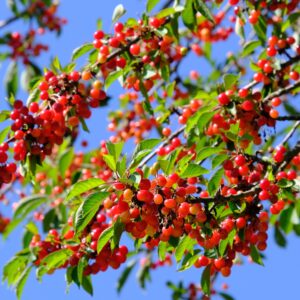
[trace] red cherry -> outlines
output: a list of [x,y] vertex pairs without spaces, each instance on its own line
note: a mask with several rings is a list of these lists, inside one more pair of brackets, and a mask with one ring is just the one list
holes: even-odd
[[134,44],[132,45],[131,45],[129,50],[132,55],[135,56],[139,55],[140,53],[140,45],[138,44]]

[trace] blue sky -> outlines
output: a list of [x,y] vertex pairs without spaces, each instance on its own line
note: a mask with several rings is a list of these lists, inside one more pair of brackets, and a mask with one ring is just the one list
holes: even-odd
[[[293,236],[289,236],[287,249],[283,250],[274,244],[271,230],[268,249],[265,253],[267,257],[264,267],[248,263],[243,266],[234,267],[231,277],[227,279],[219,278],[215,288],[219,288],[224,281],[229,284],[229,293],[239,300],[250,300],[254,299],[261,300],[270,299],[274,300],[289,299],[297,299],[298,289],[298,271],[300,267],[300,262],[298,258],[300,245],[300,240]],[[96,27],[96,19],[102,18],[105,31],[111,31],[111,18],[114,7],[122,1],[128,12],[125,17],[139,17],[145,6],[146,1],[136,0],[119,1],[114,0],[106,1],[93,0],[77,1],[63,0],[58,13],[68,19],[68,24],[64,29],[61,37],[57,40],[52,34],[45,37],[50,46],[50,52],[38,59],[39,66],[48,66],[50,56],[57,55],[64,64],[70,60],[72,50],[85,42],[90,42]],[[138,286],[133,274],[119,297],[116,293],[115,287],[120,271],[110,271],[96,275],[93,279],[95,292],[94,299],[128,299],[132,300],[143,299],[170,299],[170,291],[165,288],[165,281],[170,280],[177,282],[182,279],[187,283],[191,281],[199,282],[201,274],[200,270],[193,270],[182,273],[176,272],[175,268],[164,267],[152,272],[152,282],[144,292]],[[60,271],[51,276],[46,276],[40,285],[36,280],[34,274],[31,275],[25,288],[23,300],[78,299],[82,300],[91,299],[85,292],[78,290],[76,286],[72,286],[68,295],[65,294],[64,272]],[[104,130],[106,126],[106,117],[108,110],[116,108],[118,104],[117,96],[121,89],[117,84],[108,91],[113,97],[110,108],[98,110],[88,123],[91,134],[84,133],[84,139],[88,139],[91,147],[96,147],[100,140],[104,139],[109,135]],[[0,270],[11,256],[21,248],[21,230],[17,230],[6,242],[0,242]],[[196,61],[195,57],[186,62],[181,72],[187,74],[192,69],[201,70],[200,73],[205,76],[205,66],[200,59]],[[235,39],[228,43],[219,43],[214,54],[220,57],[220,53],[224,54],[228,51],[236,48]],[[14,292],[8,290],[5,285],[0,285],[0,300],[15,300]],[[5,6],[5,1],[0,1],[0,19],[5,19],[9,14]],[[3,84],[0,89],[0,108],[5,109]],[[6,64],[0,66],[0,77],[1,83],[4,76]],[[9,27],[17,30],[22,29],[21,23]],[[25,93],[20,93],[20,97],[26,98]],[[98,130],[103,127],[103,132]]]

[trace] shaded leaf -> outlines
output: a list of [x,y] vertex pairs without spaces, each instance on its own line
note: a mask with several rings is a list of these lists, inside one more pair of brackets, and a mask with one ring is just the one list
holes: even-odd
[[209,171],[208,170],[204,168],[199,165],[192,163],[190,163],[184,170],[180,175],[183,178],[197,177],[201,175],[209,173]]
[[250,245],[250,249],[251,249],[250,255],[253,261],[254,262],[260,265],[264,266],[261,255],[260,254],[257,249],[254,245]]
[[24,219],[28,214],[36,209],[47,201],[47,197],[46,196],[38,195],[34,195],[23,198],[20,202],[19,201],[17,208],[14,213],[14,219],[15,219],[19,218]]
[[197,10],[207,19],[210,21],[214,24],[215,24],[215,21],[213,16],[209,9],[203,0],[197,0],[195,1]]
[[210,290],[211,281],[210,278],[210,270],[211,268],[209,264],[204,270],[201,277],[201,287],[204,294],[209,296],[211,291]]
[[89,178],[89,179],[77,182],[71,187],[67,195],[66,200],[69,200],[77,196],[93,189],[99,186],[105,182],[101,179],[95,178]]
[[64,151],[59,159],[58,163],[58,167],[60,174],[60,175],[63,179],[67,170],[70,166],[73,160],[74,156],[74,150],[75,149],[71,148]]
[[92,43],[87,43],[85,44],[84,44],[74,50],[72,54],[71,60],[73,61],[77,59],[90,51],[94,49],[94,47]]
[[7,95],[9,97],[12,95],[16,95],[18,88],[18,68],[17,63],[16,61],[12,61],[9,65],[6,72],[5,79],[4,79]]
[[114,230],[113,226],[110,226],[102,232],[98,240],[97,245],[97,253],[100,253],[105,246],[113,236],[114,234]]
[[117,284],[117,292],[120,293],[129,276],[136,264],[136,261],[134,260],[130,262],[129,262],[119,278]]
[[105,192],[98,192],[88,196],[82,203],[77,210],[75,215],[74,218],[74,228],[77,233],[82,231],[90,222],[96,214],[98,212],[99,208],[102,203],[104,199],[108,197],[109,193]]
[[159,0],[148,0],[146,5],[146,9],[148,13],[152,11],[156,5],[161,1]]

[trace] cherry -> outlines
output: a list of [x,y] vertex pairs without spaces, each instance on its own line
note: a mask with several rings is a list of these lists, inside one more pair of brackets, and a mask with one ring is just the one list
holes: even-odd
[[134,56],[138,56],[140,53],[140,45],[138,44],[134,44],[132,45],[131,45],[129,49],[130,53]]
[[225,94],[227,93],[222,93],[218,96],[218,100],[221,105],[225,105],[229,104],[230,100],[230,98]]

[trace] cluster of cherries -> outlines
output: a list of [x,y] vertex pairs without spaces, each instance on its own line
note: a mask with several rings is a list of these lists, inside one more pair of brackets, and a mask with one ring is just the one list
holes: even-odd
[[[69,266],[77,266],[81,258],[85,257],[89,263],[85,267],[83,273],[85,277],[91,274],[96,274],[101,271],[104,272],[110,267],[114,269],[118,269],[122,263],[126,261],[128,250],[125,245],[117,246],[113,249],[111,249],[111,245],[109,241],[98,254],[97,251],[97,241],[102,232],[110,226],[106,222],[106,217],[103,213],[99,212],[93,220],[81,235],[80,239],[80,243],[67,243],[72,240],[74,236],[74,231],[70,229],[63,235],[61,237],[57,230],[53,229],[50,230],[45,240],[41,240],[40,235],[35,235],[32,239],[30,245],[37,253],[37,257],[34,263],[37,266],[43,265],[43,258],[50,254],[63,249],[68,249],[74,252],[70,257],[60,268],[66,268]],[[72,220],[70,219],[68,223],[71,228],[72,225]],[[51,274],[56,270],[47,271]]]
[[197,30],[193,33],[196,38],[200,41],[205,42],[215,42],[227,40],[231,33],[233,33],[233,28],[231,27],[221,27],[219,26],[223,20],[225,16],[225,12],[221,11],[216,15],[214,17],[215,23],[216,25],[209,21],[200,17],[200,20],[197,27]]
[[23,35],[19,32],[13,32],[4,36],[5,42],[11,49],[10,57],[15,60],[21,58],[24,64],[29,64],[32,58],[40,55],[42,51],[48,51],[48,46],[44,44],[36,42],[37,35],[43,35],[46,29],[47,30],[59,32],[61,28],[66,22],[66,20],[56,16],[57,6],[58,5],[54,4],[48,6],[42,1],[34,1],[27,10],[27,13],[37,19],[39,26],[38,30],[31,28],[27,33]]
[[16,169],[16,165],[12,163],[7,164],[8,156],[7,151],[10,149],[9,144],[14,142],[13,149],[14,154],[13,157],[15,161],[24,161],[28,155],[37,157],[38,161],[42,161],[45,157],[51,155],[54,145],[60,145],[66,136],[76,137],[77,133],[77,128],[81,120],[91,117],[91,108],[99,106],[99,101],[106,98],[105,92],[101,90],[101,98],[92,98],[89,94],[89,90],[81,81],[81,75],[78,71],[73,71],[68,74],[55,75],[52,71],[47,71],[44,76],[44,80],[38,86],[41,102],[33,102],[27,107],[19,100],[15,100],[10,117],[13,122],[11,128],[13,135],[5,142],[0,147],[1,175],[1,179],[0,183],[8,183],[12,180],[12,176]]
[[[249,15],[248,19],[249,23],[255,25],[258,21],[261,14],[263,14],[269,24],[274,24],[282,22],[282,17],[274,12],[280,10],[285,11],[286,9],[288,15],[297,9],[298,4],[298,0],[292,0],[287,2],[279,1],[274,1],[270,2],[266,1],[251,1],[255,8],[249,11]],[[243,1],[239,0],[228,0],[229,4],[234,7],[234,11],[236,15],[241,16],[241,12],[245,11],[245,8],[243,4]],[[222,3],[224,0],[216,0],[217,3]]]
[[30,61],[31,57],[36,57],[40,55],[42,51],[46,51],[48,50],[48,46],[40,43],[35,43],[35,39],[37,34],[42,34],[44,30],[37,30],[39,31],[31,30],[30,29],[29,33],[24,36],[22,36],[22,34],[18,32],[14,32],[10,34],[10,35],[6,37],[8,46],[11,47],[11,58],[15,60],[19,58],[21,58],[24,64],[28,64]]
[[119,110],[111,113],[110,118],[110,122],[108,125],[108,130],[116,133],[109,138],[113,142],[117,142],[120,140],[126,141],[134,136],[136,142],[138,142],[144,138],[146,134],[150,132],[154,128],[158,125],[157,121],[152,117],[146,117],[145,110],[142,102],[138,100],[138,93],[134,92],[129,92],[120,96],[120,101],[129,101],[134,105],[130,111],[129,108],[125,111]]
[[34,1],[27,10],[30,15],[36,17],[41,28],[45,28],[51,31],[61,32],[61,27],[67,23],[67,21],[65,18],[61,18],[56,15],[57,11],[58,5],[57,3],[50,3],[50,5],[47,5],[44,1],[38,0],[39,1]]

